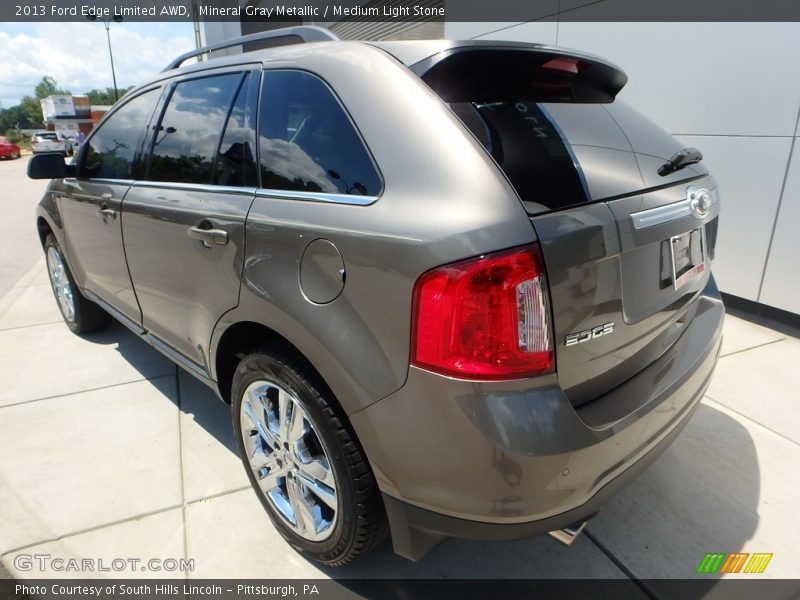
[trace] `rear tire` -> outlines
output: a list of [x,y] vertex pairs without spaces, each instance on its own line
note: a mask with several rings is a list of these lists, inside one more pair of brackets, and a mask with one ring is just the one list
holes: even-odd
[[250,481],[274,525],[285,540],[305,557],[330,566],[344,566],[379,545],[389,532],[381,496],[371,469],[344,412],[318,375],[300,359],[286,357],[278,348],[265,348],[243,358],[235,372],[232,388],[232,417],[241,457]]
[[110,320],[110,316],[101,307],[85,298],[76,285],[63,253],[56,239],[53,234],[48,234],[44,245],[48,274],[53,292],[63,318],[70,330],[77,334],[83,334],[98,330],[106,326]]

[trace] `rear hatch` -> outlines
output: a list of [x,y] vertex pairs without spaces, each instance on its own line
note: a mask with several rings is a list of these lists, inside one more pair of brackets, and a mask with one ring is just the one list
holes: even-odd
[[39,132],[34,135],[32,139],[32,146],[39,151],[56,151],[63,150],[63,144],[56,133],[52,132]]
[[613,389],[648,366],[671,347],[693,318],[697,298],[708,282],[710,262],[713,256],[719,207],[716,185],[703,166],[691,152],[682,152],[688,159],[676,169],[666,166],[684,150],[680,143],[629,107],[613,99],[628,79],[618,68],[596,57],[535,45],[450,42],[450,46],[409,65],[450,107],[483,145],[519,195],[541,243],[550,288],[557,370],[560,384],[576,407]]

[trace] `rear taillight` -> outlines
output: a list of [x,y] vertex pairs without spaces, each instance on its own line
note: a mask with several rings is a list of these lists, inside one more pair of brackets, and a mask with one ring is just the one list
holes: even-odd
[[543,264],[538,244],[447,265],[428,272],[417,281],[414,292],[411,364],[431,371],[466,379],[486,380],[518,378],[553,372],[554,364],[549,322],[549,309]]

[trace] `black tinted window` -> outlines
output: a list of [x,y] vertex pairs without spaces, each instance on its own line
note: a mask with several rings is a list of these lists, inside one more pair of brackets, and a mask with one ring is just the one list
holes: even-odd
[[306,73],[295,71],[276,71],[265,73],[261,98],[260,121],[260,166],[262,187],[272,189],[374,196],[380,192],[381,184],[380,179],[363,143],[343,109],[328,87],[318,78]]
[[161,90],[151,90],[132,99],[110,116],[90,138],[87,142],[80,175],[91,178],[128,179],[133,177],[135,162],[140,155],[141,143],[146,133],[148,124]]
[[234,97],[243,78],[241,72],[181,82],[175,86],[162,119],[156,128],[149,173],[149,180],[194,183],[211,183],[213,161],[222,130]]
[[248,111],[248,82],[246,78],[241,85],[228,118],[214,165],[214,174],[213,183],[220,185],[253,187],[257,186],[254,147],[254,139],[255,135],[252,123],[253,118]]
[[538,203],[550,209],[560,208],[585,203],[587,195],[567,145],[546,111],[536,102],[521,99],[514,102],[505,101],[491,102],[459,102],[450,105],[453,110],[490,153],[509,179],[522,200]]

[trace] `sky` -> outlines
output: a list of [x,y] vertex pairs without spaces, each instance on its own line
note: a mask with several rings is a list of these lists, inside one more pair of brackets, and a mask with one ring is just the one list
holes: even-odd
[[[105,29],[101,22],[69,23],[0,23],[0,108],[8,108],[19,103],[19,99],[25,95],[33,95],[34,86],[46,75],[54,77],[60,87],[78,95],[95,88],[103,89],[113,86]],[[123,88],[141,83],[164,68],[171,59],[195,47],[192,22],[136,23],[111,23],[111,40],[118,87]]]

